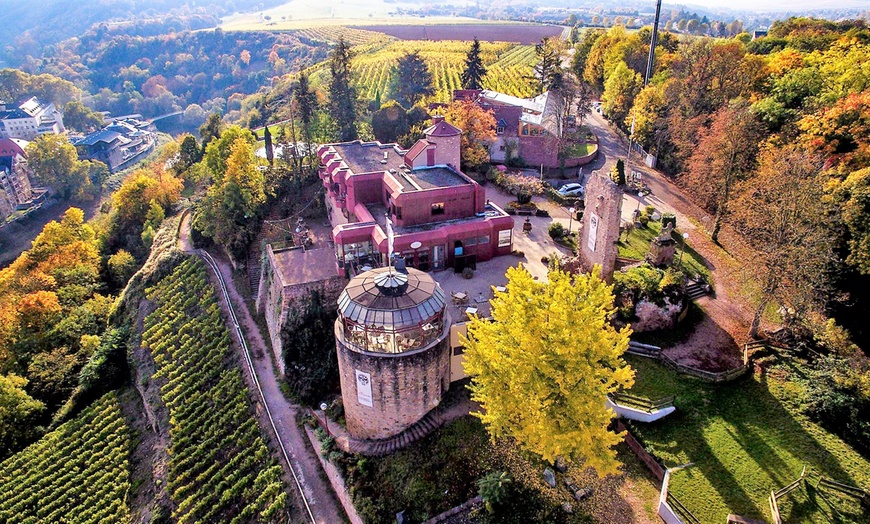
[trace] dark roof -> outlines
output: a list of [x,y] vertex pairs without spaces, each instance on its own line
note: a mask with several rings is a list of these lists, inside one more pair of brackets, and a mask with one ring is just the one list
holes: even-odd
[[15,119],[32,118],[32,116],[27,113],[19,108],[12,108],[0,112],[0,120],[9,119]]
[[456,136],[461,134],[461,130],[443,120],[426,129],[423,133],[427,136],[442,137]]
[[427,321],[444,310],[446,303],[446,296],[436,281],[427,273],[411,268],[407,269],[407,274],[400,273],[394,268],[377,268],[354,277],[348,284],[338,299],[338,309],[341,316],[354,322],[368,326],[375,326],[389,330],[399,330],[419,325]]
[[104,129],[91,134],[90,134],[75,142],[73,145],[78,146],[84,145],[87,146],[92,146],[99,142],[112,143],[123,135],[117,132]]
[[[354,174],[388,171],[390,169],[396,169],[403,164],[404,152],[399,154],[393,144],[384,145],[376,143],[364,143],[359,141],[344,143],[330,144]],[[381,164],[385,151],[387,155],[387,164]]]

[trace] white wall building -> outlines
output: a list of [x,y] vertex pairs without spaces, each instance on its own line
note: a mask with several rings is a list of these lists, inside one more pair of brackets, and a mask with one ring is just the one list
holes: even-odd
[[41,103],[36,97],[32,97],[16,108],[7,108],[6,103],[0,102],[0,138],[16,138],[30,141],[43,134],[57,134],[65,132],[61,113],[53,103]]

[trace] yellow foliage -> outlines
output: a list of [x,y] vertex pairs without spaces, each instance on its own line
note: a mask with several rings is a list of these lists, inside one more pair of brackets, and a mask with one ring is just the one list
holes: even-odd
[[508,270],[508,292],[498,292],[492,302],[492,320],[473,319],[462,342],[465,348],[465,369],[472,377],[472,398],[482,404],[482,412],[476,414],[485,424],[493,438],[512,436],[523,447],[551,462],[561,456],[573,461],[583,461],[603,476],[617,471],[619,465],[613,447],[621,441],[621,436],[606,430],[614,414],[605,406],[606,394],[633,385],[633,370],[620,358],[628,346],[630,329],[617,330],[608,322],[614,312],[612,288],[600,279],[598,271],[590,275],[571,275],[554,268],[547,283],[535,281],[521,265]]

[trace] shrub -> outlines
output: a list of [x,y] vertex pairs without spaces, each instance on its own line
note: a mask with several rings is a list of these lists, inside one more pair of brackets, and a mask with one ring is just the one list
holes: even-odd
[[672,213],[664,213],[661,220],[663,230],[668,224],[672,224],[672,229],[676,229],[676,216]]
[[462,276],[466,279],[469,279],[473,278],[474,274],[474,270],[470,267],[465,267],[462,272]]
[[810,417],[837,434],[864,452],[870,451],[870,371],[866,362],[862,362],[857,359],[847,359],[831,355],[822,358],[816,362],[815,368],[808,373],[806,404],[803,409]]
[[494,507],[500,503],[505,497],[508,485],[511,481],[510,475],[504,471],[493,471],[477,481],[479,490],[478,493],[484,502],[488,512],[493,513]]
[[554,222],[549,225],[548,232],[549,236],[555,240],[561,239],[565,234],[565,228],[560,222]]
[[626,181],[624,164],[623,160],[619,159],[616,163],[611,169],[610,174],[611,179],[617,184],[621,186],[625,186]]

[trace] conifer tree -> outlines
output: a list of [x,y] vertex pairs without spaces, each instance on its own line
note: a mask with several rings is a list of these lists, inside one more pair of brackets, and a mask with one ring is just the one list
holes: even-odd
[[484,66],[480,55],[481,51],[479,39],[475,38],[467,55],[466,62],[466,67],[461,76],[461,82],[463,89],[483,89],[483,79],[487,72]]
[[396,76],[397,80],[395,92],[397,101],[405,107],[410,108],[425,96],[431,96],[434,92],[432,85],[432,76],[427,65],[416,51],[399,58],[397,65]]
[[355,89],[351,84],[351,74],[350,63],[352,56],[350,46],[341,36],[338,43],[330,55],[329,65],[331,76],[329,87],[329,113],[337,127],[336,139],[343,142],[358,139],[356,107],[357,94]]
[[311,89],[308,76],[302,71],[296,83],[294,95],[299,115],[302,125],[302,129],[306,144],[306,151],[311,155],[312,131],[312,126],[317,110],[317,99],[316,95]]

